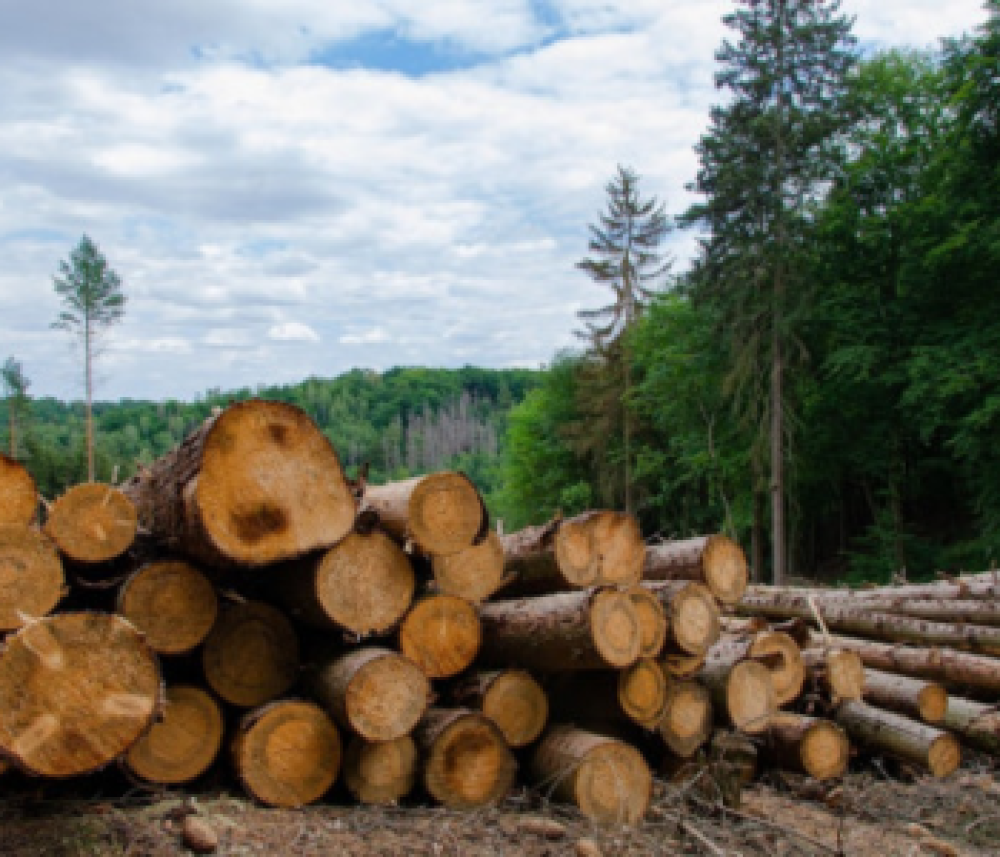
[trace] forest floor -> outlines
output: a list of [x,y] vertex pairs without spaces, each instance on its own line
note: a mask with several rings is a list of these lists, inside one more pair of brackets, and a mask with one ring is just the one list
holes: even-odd
[[[7,857],[119,857],[157,857],[192,853],[182,844],[181,830],[186,815],[197,814],[218,836],[218,855],[308,855],[457,857],[499,855],[554,857],[561,855],[742,855],[748,857],[792,857],[796,855],[844,855],[848,857],[904,857],[1000,854],[1000,777],[986,759],[971,759],[959,772],[944,780],[888,772],[876,763],[829,786],[774,773],[745,790],[738,808],[725,808],[718,800],[657,781],[647,821],[636,827],[599,828],[566,807],[550,804],[537,795],[518,791],[500,807],[472,812],[457,812],[417,805],[383,808],[322,804],[298,810],[267,810],[226,789],[194,793],[128,794],[112,797],[40,787],[19,779],[0,795],[0,855]],[[580,840],[590,840],[599,850],[589,850]]]

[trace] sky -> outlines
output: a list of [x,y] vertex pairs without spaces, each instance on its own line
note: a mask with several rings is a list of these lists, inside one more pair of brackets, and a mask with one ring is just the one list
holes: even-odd
[[[714,53],[727,32],[721,21],[732,0],[375,0],[342,4],[325,0],[96,0],[89,2],[0,0],[0,357],[20,360],[33,396],[82,397],[83,357],[72,336],[51,326],[60,310],[52,279],[84,234],[93,239],[121,278],[127,299],[124,319],[101,336],[94,398],[190,399],[206,391],[333,377],[356,366],[382,371],[396,365],[538,367],[575,341],[576,311],[608,304],[608,294],[574,266],[587,255],[587,228],[606,207],[606,186],[620,163],[639,173],[641,195],[656,198],[677,215],[694,200],[684,189],[697,173],[694,146],[707,126],[709,107],[722,98],[713,86]],[[980,0],[844,0],[863,48],[931,46],[986,19]],[[694,251],[691,233],[672,234],[665,248],[683,271]]]

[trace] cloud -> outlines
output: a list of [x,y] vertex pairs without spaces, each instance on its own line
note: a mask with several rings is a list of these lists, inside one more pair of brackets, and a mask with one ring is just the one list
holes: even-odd
[[385,343],[390,341],[390,336],[384,328],[376,327],[371,329],[359,332],[351,333],[342,335],[339,339],[339,343],[343,345],[368,345]]
[[282,342],[318,342],[322,339],[312,328],[305,324],[297,322],[285,322],[273,326],[269,329],[267,335],[269,339]]

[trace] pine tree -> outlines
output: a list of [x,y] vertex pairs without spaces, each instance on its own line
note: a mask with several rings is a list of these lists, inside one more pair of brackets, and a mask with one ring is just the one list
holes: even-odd
[[10,457],[16,460],[21,457],[19,453],[23,446],[23,436],[29,405],[28,390],[30,383],[24,373],[22,364],[10,355],[0,370],[0,378],[7,401]]

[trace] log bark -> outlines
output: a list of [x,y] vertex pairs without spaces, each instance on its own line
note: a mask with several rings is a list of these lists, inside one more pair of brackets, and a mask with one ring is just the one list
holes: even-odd
[[507,580],[503,587],[504,598],[535,596],[599,586],[633,586],[640,581],[645,548],[637,520],[631,515],[619,512],[594,510],[566,520],[558,518],[542,526],[532,527],[500,538],[504,551]]
[[785,711],[780,711],[771,719],[765,738],[765,756],[771,763],[788,770],[804,773],[820,781],[842,776],[846,770],[850,755],[850,745],[846,735],[841,727],[830,721]]
[[35,482],[29,471],[23,465],[4,454],[0,453],[0,525],[12,525],[28,526],[34,523],[37,516],[39,499]]
[[231,746],[231,754],[235,772],[248,793],[263,804],[274,807],[293,808],[316,802],[331,788],[340,770],[342,750],[340,736],[334,723],[320,707],[312,703],[298,700],[280,700],[272,702],[245,715],[237,730]]
[[127,752],[122,760],[125,767],[132,775],[146,782],[165,785],[174,785],[192,782],[207,771],[219,754],[224,734],[224,723],[221,708],[212,696],[201,688],[185,685],[174,685],[167,688],[162,716]]
[[432,595],[420,599],[407,614],[399,629],[399,649],[431,679],[446,678],[457,675],[471,665],[479,652],[482,639],[482,628],[475,607],[466,600],[451,595]]
[[377,513],[381,527],[399,540],[427,555],[447,555],[457,553],[485,537],[488,530],[488,515],[478,491],[466,475],[456,472],[442,472],[379,486],[366,485],[362,506]]
[[689,580],[703,583],[722,604],[731,605],[738,603],[747,589],[748,581],[748,568],[744,552],[737,543],[722,535],[709,535],[648,546],[642,576],[646,581],[669,580]]
[[628,667],[638,659],[641,647],[641,627],[634,605],[626,593],[607,589],[561,593],[541,597],[485,603],[480,609],[483,632],[482,662],[494,666],[516,666],[544,671],[620,668]]
[[439,592],[463,598],[475,604],[486,601],[500,589],[504,579],[504,559],[503,548],[499,537],[491,531],[480,543],[472,545],[450,555],[435,555],[432,559],[433,576]]
[[137,528],[137,513],[132,501],[123,493],[112,486],[98,483],[88,483],[75,486],[57,499],[50,509],[43,530],[67,560],[86,566],[92,566],[110,562],[123,555],[135,540]]
[[834,706],[845,700],[859,700],[863,698],[865,683],[865,670],[863,662],[857,652],[834,647],[802,650],[801,655],[807,674],[813,683],[820,688]]
[[942,726],[956,735],[962,743],[994,755],[1000,754],[1000,713],[994,703],[989,705],[955,696],[950,696]]
[[864,700],[874,707],[897,712],[911,718],[935,725],[939,725],[943,722],[948,705],[948,695],[945,689],[939,684],[922,679],[916,679],[868,668],[865,670],[864,693]]
[[40,776],[62,778],[92,772],[110,763],[131,747],[152,723],[159,702],[160,675],[155,656],[132,625],[117,615],[93,613],[66,613],[31,622],[6,639],[0,661],[0,752],[24,771]]
[[641,636],[640,657],[656,659],[663,653],[667,641],[668,625],[666,613],[659,599],[650,591],[640,586],[635,586],[627,590],[639,617]]
[[430,683],[416,664],[394,651],[373,646],[354,650],[335,658],[320,666],[310,677],[309,685],[313,695],[340,727],[371,741],[390,741],[410,733],[426,711],[430,698]]
[[796,597],[814,596],[819,600],[844,600],[845,604],[866,602],[870,600],[891,599],[995,599],[1000,597],[1000,571],[990,571],[955,578],[915,584],[898,584],[860,589],[813,587],[793,587],[751,586],[746,594],[753,596],[777,591],[787,596]]
[[507,795],[513,785],[516,769],[516,762],[497,726],[482,714],[462,709],[431,708],[412,735],[424,757],[423,783],[429,795],[438,802],[449,808],[464,809],[479,807],[499,802]]
[[847,732],[851,739],[867,747],[895,756],[923,767],[937,777],[947,776],[957,768],[961,759],[960,745],[955,737],[934,727],[917,722],[898,714],[873,707],[864,702],[846,701],[837,709],[836,720]]
[[407,735],[388,741],[371,742],[355,735],[348,742],[343,764],[345,784],[353,797],[361,803],[382,805],[395,803],[410,793],[415,785],[419,770],[417,747],[411,736]]
[[714,714],[710,693],[703,685],[694,681],[680,680],[669,683],[664,708],[664,715],[656,729],[671,752],[680,758],[690,758],[712,737]]
[[764,733],[778,708],[772,675],[767,666],[749,658],[749,641],[731,638],[724,638],[710,650],[699,676],[711,694],[713,705],[717,713],[724,716],[735,729],[751,734]]
[[642,587],[656,597],[663,608],[666,620],[666,640],[663,651],[674,654],[703,655],[720,637],[720,619],[719,608],[709,590],[700,583],[684,581],[644,581]]
[[463,678],[451,689],[450,698],[455,707],[479,711],[497,724],[509,747],[516,749],[532,744],[543,731],[549,716],[549,706],[547,694],[536,680],[525,670],[509,669],[495,671],[477,672]]
[[648,809],[652,793],[652,776],[646,762],[637,750],[624,742],[565,725],[557,725],[549,729],[532,755],[528,770],[529,777],[542,793],[559,801],[574,805],[587,817],[599,824],[634,824],[640,822]]
[[124,485],[122,489],[137,507],[140,525],[171,550],[183,552],[206,565],[223,568],[239,565],[260,567],[333,546],[353,528],[357,506],[332,445],[302,410],[286,403],[251,400],[231,406],[193,432],[181,444]]
[[17,629],[34,619],[45,616],[54,609],[63,595],[64,581],[63,566],[53,543],[38,531],[23,525],[7,524],[0,526],[0,633]]

